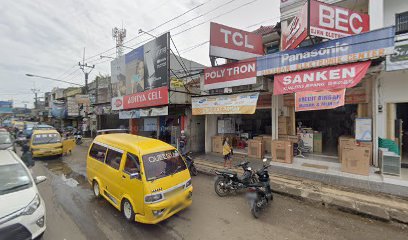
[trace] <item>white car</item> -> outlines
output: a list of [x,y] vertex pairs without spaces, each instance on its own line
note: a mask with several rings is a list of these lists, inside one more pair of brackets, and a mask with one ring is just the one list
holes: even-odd
[[46,176],[40,176],[33,178],[29,170],[18,156],[12,150],[1,150],[0,153],[0,239],[33,239],[40,238],[46,229],[46,212],[44,203],[39,193],[36,185],[46,180]]

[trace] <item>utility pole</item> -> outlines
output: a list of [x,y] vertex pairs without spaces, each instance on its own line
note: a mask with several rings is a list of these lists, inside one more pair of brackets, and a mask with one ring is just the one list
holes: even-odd
[[40,91],[40,89],[35,89],[35,87],[30,90],[34,93],[35,98],[34,96],[35,103],[34,101],[34,109],[37,109],[38,107],[38,94]]
[[[88,94],[88,79],[89,75],[93,69],[94,69],[95,65],[89,66],[85,62],[85,49],[84,47],[83,58],[82,64],[80,61],[78,64],[80,68],[83,72],[85,76],[85,94]],[[89,71],[86,70],[89,69]]]

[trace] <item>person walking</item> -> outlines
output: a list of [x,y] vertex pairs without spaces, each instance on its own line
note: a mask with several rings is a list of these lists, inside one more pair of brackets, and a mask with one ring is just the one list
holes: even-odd
[[232,148],[229,144],[228,141],[229,141],[228,137],[227,137],[223,139],[223,149],[224,163],[224,167],[226,167],[227,163],[228,160],[229,162],[229,168],[232,168],[232,163],[231,156],[233,152]]
[[22,147],[22,154],[21,158],[24,163],[25,163],[27,167],[31,167],[34,166],[35,162],[33,161],[32,154],[30,150],[28,145],[26,144],[25,143]]
[[181,134],[179,138],[179,149],[182,155],[185,155],[186,154],[187,136],[185,135],[185,131],[183,130],[181,130]]

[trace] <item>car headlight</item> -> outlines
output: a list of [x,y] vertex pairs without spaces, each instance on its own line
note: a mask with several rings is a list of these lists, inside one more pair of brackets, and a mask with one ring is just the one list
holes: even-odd
[[187,188],[192,185],[192,183],[191,178],[186,182],[185,187],[186,188]]
[[38,208],[39,207],[41,202],[40,198],[38,194],[36,194],[33,200],[27,205],[22,213],[22,215],[30,215],[34,213]]
[[151,203],[159,201],[163,199],[163,198],[162,194],[151,194],[153,195],[149,195],[145,196],[145,202],[147,203]]

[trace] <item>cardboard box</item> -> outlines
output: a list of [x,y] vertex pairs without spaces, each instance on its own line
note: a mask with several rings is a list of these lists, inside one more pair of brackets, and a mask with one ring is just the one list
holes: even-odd
[[290,117],[286,116],[279,116],[278,119],[278,123],[279,125],[283,124],[288,125],[290,124]]
[[342,160],[342,156],[343,148],[346,146],[355,145],[355,139],[353,137],[349,136],[340,136],[338,139],[338,150],[339,162],[343,161]]
[[313,152],[320,153],[322,153],[322,133],[320,132],[314,132],[313,137]]
[[263,136],[263,139],[262,139],[264,151],[265,153],[269,153],[269,155],[272,151],[272,137],[270,136]]
[[273,140],[272,143],[272,161],[286,163],[291,164],[293,160],[293,144],[291,141],[287,140]]
[[298,136],[296,135],[278,135],[278,140],[288,140],[292,142],[293,143],[298,143]]
[[291,128],[290,117],[284,116],[279,116],[278,119],[278,134],[287,135],[291,133]]
[[223,148],[222,144],[223,136],[217,135],[212,137],[212,152],[217,153],[222,153]]
[[262,141],[258,140],[248,140],[248,156],[249,158],[253,158],[262,159],[264,155],[264,153]]
[[368,176],[369,174],[369,169],[371,152],[372,152],[371,148],[366,146],[359,146],[355,145],[353,146],[345,146],[343,149],[341,165],[341,170],[344,172],[362,175]]

